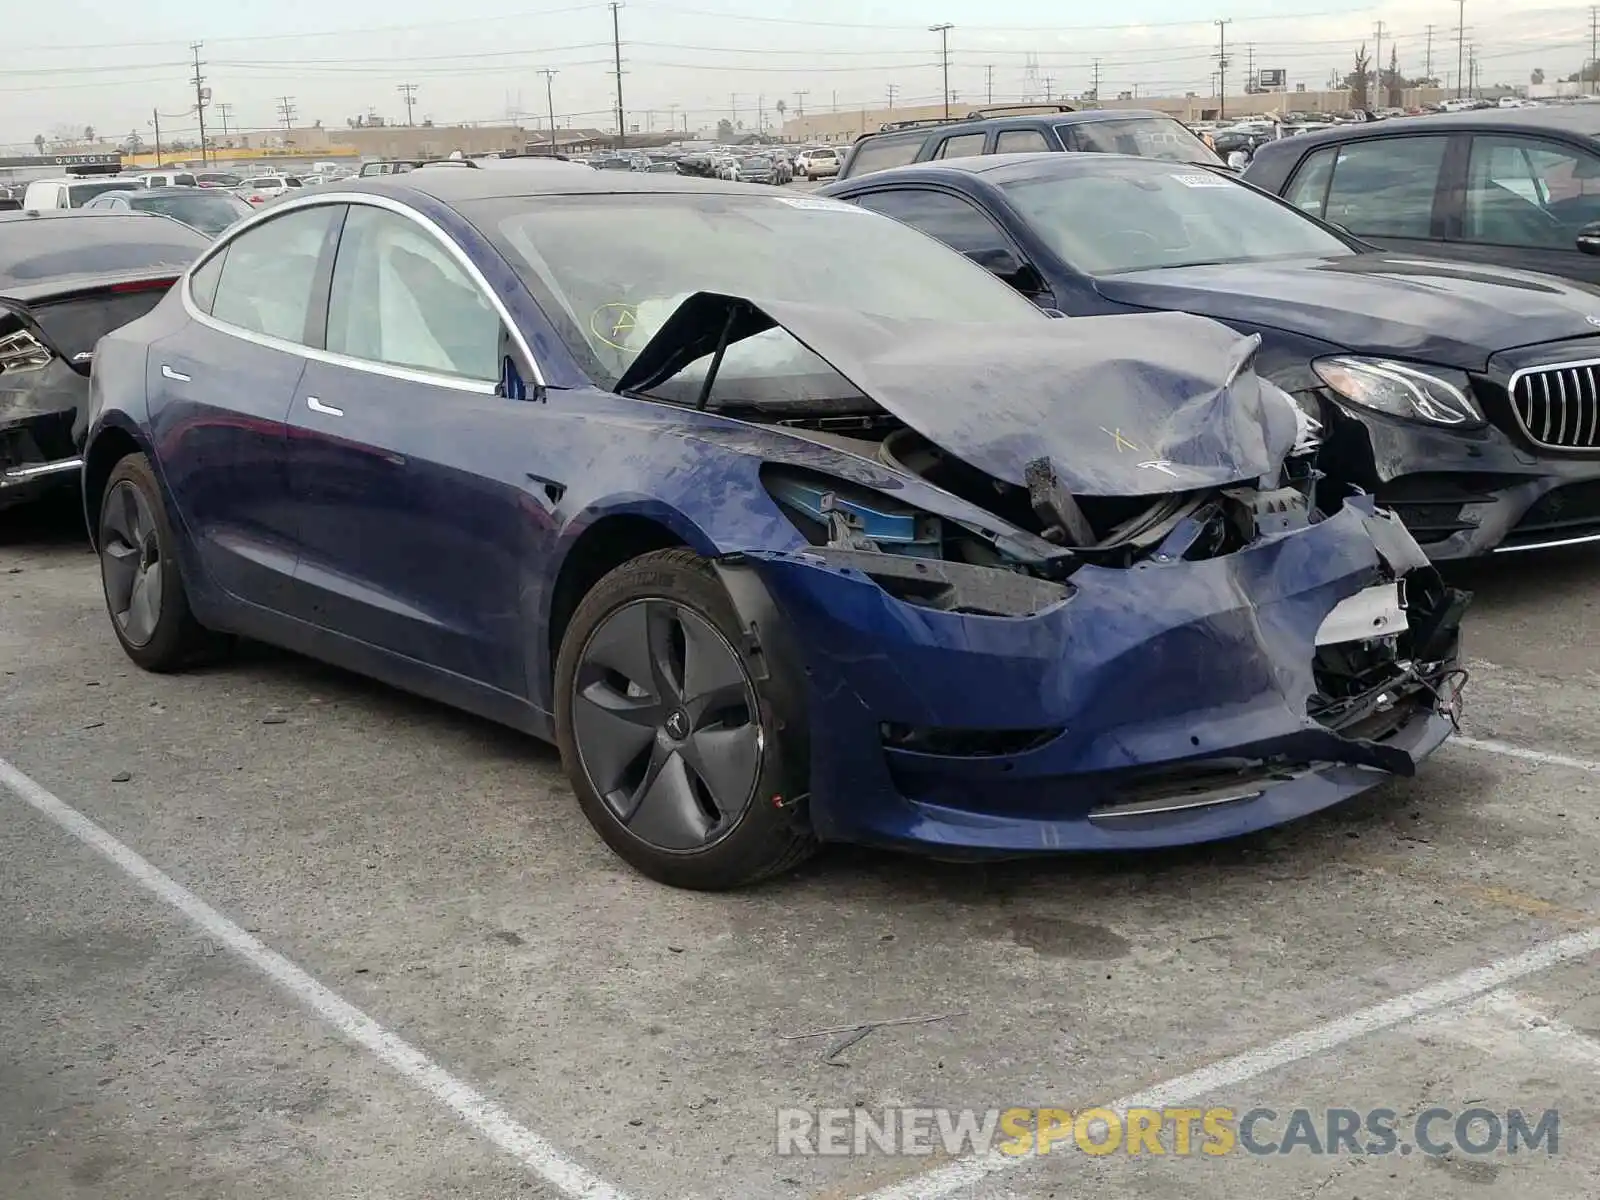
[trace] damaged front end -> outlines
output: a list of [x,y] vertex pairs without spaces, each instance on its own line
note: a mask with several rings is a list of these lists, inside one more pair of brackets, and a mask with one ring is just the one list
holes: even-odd
[[805,541],[799,548],[729,554],[718,565],[750,638],[790,697],[787,723],[810,730],[811,819],[823,838],[928,846],[956,856],[1166,845],[1232,836],[1306,814],[1414,770],[1454,729],[1461,686],[1459,624],[1469,597],[1446,586],[1396,518],[1356,495],[1325,517],[1313,501],[1314,473],[1295,467],[1310,431],[1287,398],[1253,374],[1254,341],[1183,315],[1089,319],[983,333],[982,354],[942,331],[864,317],[845,325],[814,309],[701,296],[682,306],[635,364],[621,389],[643,393],[710,353],[714,358],[697,394],[704,409],[727,345],[779,324],[876,406],[847,415],[737,414],[872,461],[905,485],[876,487],[779,460],[762,468],[762,485]]
[[80,471],[94,345],[102,335],[150,311],[174,281],[166,275],[97,281],[72,280],[30,286],[26,299],[0,297],[0,508],[28,501],[55,490],[76,487]]

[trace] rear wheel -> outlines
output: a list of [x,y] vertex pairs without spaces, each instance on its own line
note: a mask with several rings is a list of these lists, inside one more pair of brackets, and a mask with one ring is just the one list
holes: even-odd
[[220,639],[200,625],[190,610],[175,546],[175,537],[153,472],[144,454],[132,454],[117,462],[108,479],[101,503],[97,540],[105,599],[114,632],[128,656],[143,669],[160,672],[171,671],[210,656],[220,646]]
[[739,624],[726,593],[707,561],[684,549],[643,555],[607,575],[581,603],[563,637],[556,670],[556,723],[563,762],[585,814],[611,848],[642,873],[673,886],[709,890],[735,888],[787,870],[807,857],[817,845],[802,809],[793,803],[804,792],[804,779],[793,778],[787,744],[794,732],[784,726],[741,650]]

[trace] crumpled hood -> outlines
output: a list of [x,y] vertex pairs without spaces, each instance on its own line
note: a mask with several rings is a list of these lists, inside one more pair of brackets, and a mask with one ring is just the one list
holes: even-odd
[[1600,334],[1600,292],[1578,283],[1501,267],[1373,253],[1331,258],[1154,269],[1098,278],[1094,287],[1109,300],[1138,307],[1199,313],[1226,322],[1290,331],[1331,343],[1345,350],[1481,371],[1492,353],[1516,347]]
[[640,353],[616,385],[619,392],[650,390],[715,350],[723,336],[730,345],[779,325],[865,395],[940,448],[1001,481],[1025,487],[1027,464],[1046,458],[1060,483],[1079,495],[1138,496],[1226,485],[1275,473],[1296,439],[1295,411],[1280,391],[1256,377],[1251,365],[1259,340],[1240,336],[1214,321],[1180,312],[980,325],[890,318],[820,306],[701,292],[684,301]]

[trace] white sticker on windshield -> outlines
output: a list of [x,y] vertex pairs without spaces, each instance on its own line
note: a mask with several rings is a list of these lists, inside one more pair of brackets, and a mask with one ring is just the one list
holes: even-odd
[[1228,181],[1216,175],[1206,172],[1190,174],[1175,174],[1170,176],[1185,186],[1193,188],[1216,187],[1226,187],[1230,186]]
[[828,198],[801,196],[797,197],[773,197],[779,202],[796,208],[861,213],[870,211],[859,206]]

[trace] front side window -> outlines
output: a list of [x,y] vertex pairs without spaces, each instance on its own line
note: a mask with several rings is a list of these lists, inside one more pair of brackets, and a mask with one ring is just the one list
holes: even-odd
[[226,246],[220,253],[211,256],[208,260],[193,271],[189,279],[189,288],[191,297],[197,308],[208,314],[212,312],[222,271],[228,252]]
[[1410,136],[1367,139],[1339,146],[1323,218],[1358,235],[1366,235],[1426,239],[1432,237],[1432,216],[1448,139],[1443,136]]
[[977,133],[950,137],[943,141],[934,157],[940,159],[982,155],[987,135],[983,133]]
[[250,229],[229,244],[211,313],[218,320],[252,332],[298,343],[304,342],[314,291],[317,266],[327,237],[343,206],[326,205],[288,213]]
[[1581,227],[1600,218],[1600,156],[1537,138],[1501,135],[1478,135],[1473,138],[1464,208],[1463,238],[1468,241],[1510,246],[1570,250]]
[[1320,219],[1324,219],[1333,165],[1339,153],[1339,147],[1335,146],[1317,151],[1308,157],[1295,174],[1290,185],[1284,194],[1286,201]]
[[341,236],[330,292],[326,346],[329,350],[364,360],[490,382],[499,378],[500,318],[452,255],[432,235],[405,217],[372,206],[351,207]]
[[1351,255],[1354,251],[1341,239],[1302,214],[1221,173],[1200,168],[1150,162],[1099,163],[1091,170],[1052,170],[1037,177],[1008,181],[999,185],[1018,215],[1072,267],[1089,275],[1226,263]]

